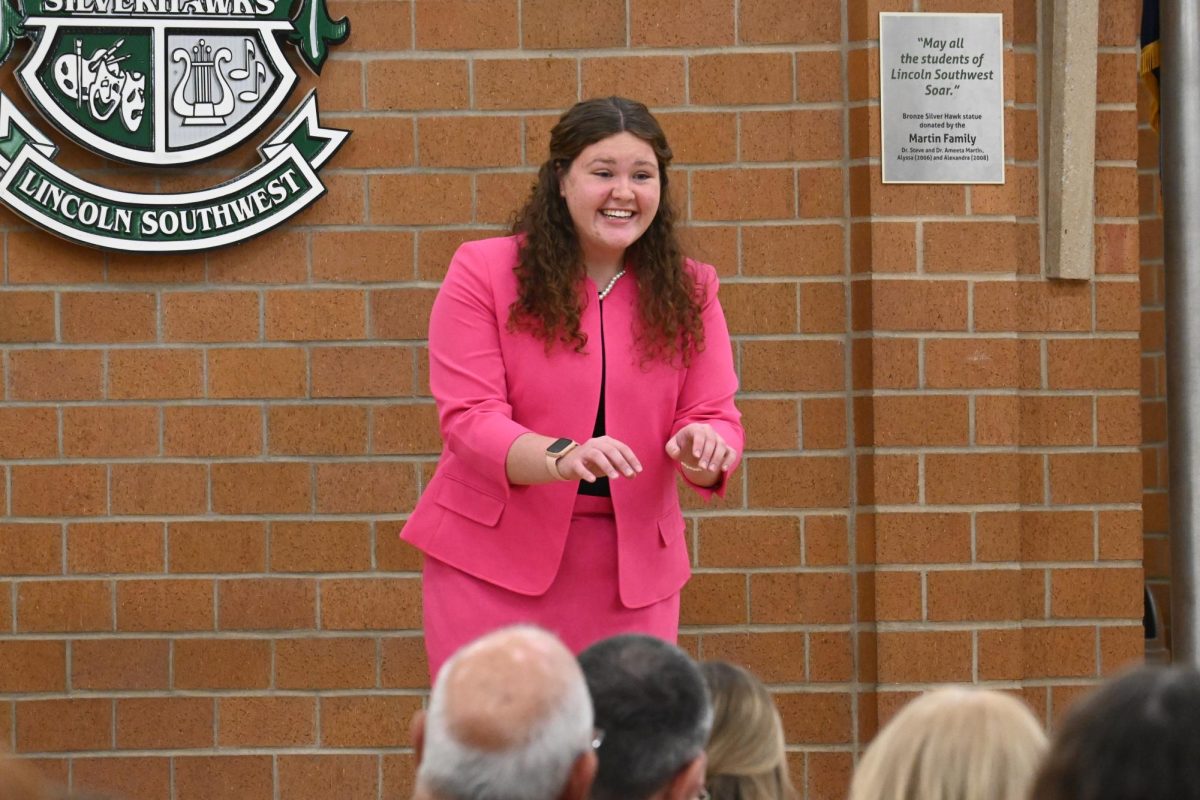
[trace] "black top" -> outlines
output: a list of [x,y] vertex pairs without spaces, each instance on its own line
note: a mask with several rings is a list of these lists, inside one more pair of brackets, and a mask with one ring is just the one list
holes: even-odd
[[[593,438],[602,436],[606,434],[605,410],[606,354],[604,340],[603,309],[603,300],[599,300],[598,305],[600,316],[601,349],[602,353],[602,373],[598,407],[592,434]],[[602,476],[597,478],[592,484],[582,480],[579,483],[578,493],[586,496],[611,497],[611,492],[608,477]]]

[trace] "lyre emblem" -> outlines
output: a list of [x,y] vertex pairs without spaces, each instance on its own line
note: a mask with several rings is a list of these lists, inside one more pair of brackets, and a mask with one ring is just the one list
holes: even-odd
[[[174,49],[171,60],[184,63],[184,74],[172,96],[172,108],[185,125],[225,125],[227,116],[235,109],[236,100],[228,82],[221,69],[221,64],[231,61],[233,57],[230,49],[222,47],[213,56],[213,49],[202,38],[191,50],[191,56],[185,48]],[[192,100],[186,99],[190,87]]]

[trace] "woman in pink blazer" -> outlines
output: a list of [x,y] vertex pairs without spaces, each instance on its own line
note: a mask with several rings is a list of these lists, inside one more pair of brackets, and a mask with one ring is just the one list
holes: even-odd
[[423,581],[426,644],[433,676],[456,648],[492,629],[516,622],[534,622],[556,633],[576,651],[618,632],[637,631],[676,641],[680,591],[690,572],[675,475],[680,474],[704,498],[721,492],[740,458],[744,437],[733,400],[737,382],[713,267],[682,257],[673,228],[675,214],[667,198],[669,147],[656,120],[642,104],[615,97],[581,102],[565,113],[551,133],[550,155],[510,237],[465,243],[456,252],[432,310],[429,336],[431,385],[438,407],[444,447],[438,468],[400,535],[426,554]]

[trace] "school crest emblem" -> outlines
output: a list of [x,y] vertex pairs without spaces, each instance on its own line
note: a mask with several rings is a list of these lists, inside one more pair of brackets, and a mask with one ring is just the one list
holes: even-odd
[[[8,59],[17,38],[29,38],[31,47],[16,72],[21,88],[40,113],[68,138],[106,157],[149,167],[180,167],[213,158],[235,148],[273,122],[299,80],[282,47],[290,43],[310,70],[319,74],[331,47],[348,38],[349,21],[330,19],[323,0],[0,0],[0,63]],[[315,90],[259,145],[260,163],[230,182],[195,192],[154,194],[119,191],[76,177],[53,160],[58,147],[0,91],[0,198],[27,219],[65,238],[103,248],[155,252],[193,251],[228,245],[276,227],[325,193],[316,172],[345,141],[349,132],[320,126]]]

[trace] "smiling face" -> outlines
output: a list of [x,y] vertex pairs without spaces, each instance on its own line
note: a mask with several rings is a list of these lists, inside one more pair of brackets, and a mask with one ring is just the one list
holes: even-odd
[[661,188],[660,172],[654,151],[647,142],[628,132],[620,132],[584,148],[560,177],[560,194],[566,201],[587,266],[594,269],[620,268],[625,252],[649,227],[659,208]]

